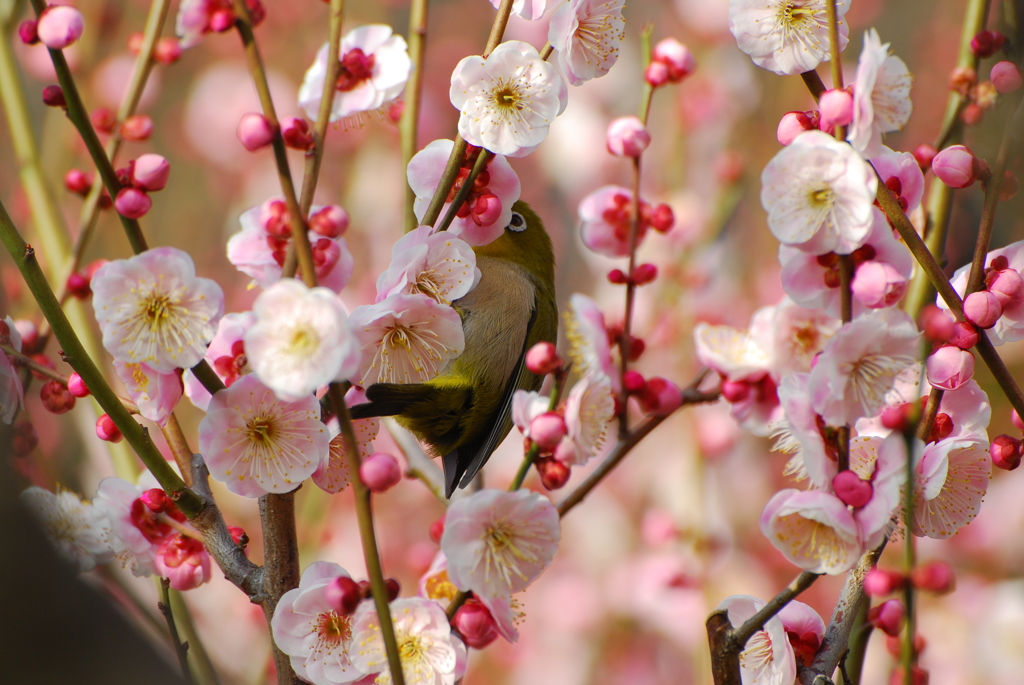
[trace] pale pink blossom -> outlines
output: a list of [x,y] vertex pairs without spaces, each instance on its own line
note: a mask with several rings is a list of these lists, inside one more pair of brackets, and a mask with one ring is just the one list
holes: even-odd
[[333,381],[346,379],[356,371],[360,362],[359,348],[342,306],[333,292],[325,288],[308,288],[301,282],[294,279],[285,279],[271,286],[256,299],[252,310],[256,317],[256,323],[244,333],[244,348],[250,369],[283,400],[299,400],[312,394],[316,389]]
[[[502,235],[512,216],[512,205],[520,199],[521,188],[519,179],[504,156],[496,155],[479,174],[463,205],[448,229],[450,233],[475,246],[487,244]],[[413,156],[407,168],[407,181],[415,194],[414,211],[418,219],[422,219],[439,183],[454,144],[450,139],[439,139],[432,142]],[[460,167],[459,174],[441,210],[441,217],[446,214],[456,193],[463,186],[477,158],[468,152]],[[392,256],[397,256],[397,243]]]
[[[749,639],[739,655],[740,672],[743,685],[788,685],[796,679],[796,664],[794,654],[781,619],[777,615],[766,621],[762,629],[755,632]],[[717,609],[726,611],[730,624],[736,629],[756,614],[765,604],[762,600],[746,595],[733,595],[723,600]]]
[[845,325],[829,340],[810,375],[808,387],[815,406],[826,423],[833,426],[852,424],[860,417],[876,415],[884,406],[886,393],[891,390],[899,373],[915,364],[919,334],[913,320],[904,312],[894,309],[880,309],[864,315]]
[[103,265],[92,277],[93,305],[103,336],[103,345],[117,361],[136,364],[143,363],[160,373],[168,373],[176,369],[193,367],[201,360],[223,313],[223,293],[217,282],[196,276],[193,261],[187,253],[176,248],[162,247],[148,250],[127,260],[114,260]]
[[[339,60],[342,65],[331,108],[330,122],[364,112],[377,110],[401,94],[412,70],[412,64],[407,52],[406,41],[400,36],[394,35],[390,25],[372,24],[357,27],[343,36],[340,47]],[[318,52],[313,64],[306,72],[298,94],[299,105],[311,120],[317,119],[327,71],[328,44],[324,43]]]
[[602,76],[608,72],[618,59],[621,44],[625,36],[625,21],[622,15],[624,0],[570,0],[559,6],[551,16],[548,34],[548,42],[555,50],[559,66],[571,85],[578,86],[586,81]]
[[[546,11],[548,0],[514,0],[512,5],[511,12],[523,19],[531,21],[540,19]],[[502,0],[490,0],[491,4],[498,10]]]
[[912,153],[894,151],[885,146],[881,146],[880,152],[870,159],[882,181],[887,184],[899,200],[902,208],[906,214],[910,215],[919,207],[923,196],[924,186],[924,176],[919,163]]
[[[826,0],[729,0],[729,28],[736,39],[739,49],[749,55],[758,66],[783,75],[793,75],[815,69],[819,63],[829,60],[830,48]],[[849,0],[838,0],[836,4],[840,50],[845,49],[848,39],[848,27],[844,19],[850,5]]]
[[850,470],[862,480],[871,484],[871,499],[865,504],[855,509],[854,515],[864,549],[876,549],[894,528],[892,517],[901,504],[901,495],[906,478],[906,464],[907,458],[905,442],[901,435],[892,435],[887,438],[871,437],[856,437],[850,441]]
[[[415,597],[395,600],[389,604],[405,680],[408,685],[453,685],[465,672],[467,660],[466,648],[462,641],[453,635],[444,610],[440,604],[431,600]],[[389,685],[392,680],[377,613],[371,609],[357,615],[353,625],[353,643],[356,647],[351,655],[354,665],[366,673],[380,673],[374,682],[378,685]]]
[[535,47],[520,41],[506,41],[498,46],[488,57],[470,56],[461,60],[454,70],[451,80],[450,97],[453,105],[460,110],[459,132],[468,143],[505,156],[523,156],[529,153],[547,137],[549,125],[564,110],[567,103],[567,87],[552,65],[542,61]]
[[929,356],[926,362],[927,375],[929,382],[933,387],[943,390],[956,390],[963,386],[973,378],[974,372],[974,356],[970,350],[963,350],[953,345],[944,345]]
[[[841,321],[818,308],[806,308],[797,304],[787,296],[773,307],[765,308],[771,315],[760,318],[756,312],[751,323],[751,334],[770,355],[769,372],[776,381],[784,379],[788,374],[796,372],[808,373],[813,359],[841,326]],[[767,324],[767,330],[761,330]]]
[[[1004,308],[1001,316],[993,327],[986,332],[994,345],[1000,345],[1006,342],[1013,342],[1024,338],[1024,300],[1019,300]],[[1003,266],[1001,262],[1005,259],[1007,268],[1021,273],[1024,268],[1024,241],[1018,241],[1005,247],[990,251],[986,258],[986,268],[993,268],[993,262],[998,259],[999,267]],[[969,263],[956,270],[951,280],[953,287],[963,297],[970,268]],[[949,309],[945,302],[939,296],[935,303],[942,309]]]
[[[241,376],[250,371],[244,348],[244,338],[246,331],[256,323],[256,316],[251,312],[225,314],[220,321],[215,335],[206,351],[205,358],[218,377],[229,387]],[[206,411],[211,395],[190,370],[186,370],[183,375],[184,393],[199,410]]]
[[797,600],[790,600],[777,615],[783,626],[793,650],[797,663],[808,667],[812,664],[825,635],[825,625],[819,614],[808,605]]
[[75,493],[64,489],[54,493],[32,485],[21,493],[20,500],[34,515],[61,557],[73,565],[79,573],[92,570],[96,565],[110,560],[114,554],[110,524],[101,510],[84,501]]
[[450,232],[435,232],[431,226],[421,226],[401,236],[392,249],[392,260],[387,270],[381,274],[377,281],[377,303],[395,294],[421,294],[429,296],[442,305],[449,305],[471,291],[479,283],[480,271],[476,266],[476,256],[469,244],[457,238],[453,238]]
[[[312,475],[312,479],[316,485],[326,492],[335,494],[347,488],[351,481],[351,476],[349,472],[348,443],[340,429],[337,419],[332,419],[329,425],[332,437],[329,446],[329,450]],[[360,455],[371,454],[370,446],[379,433],[381,419],[375,417],[351,421]],[[357,386],[353,386],[346,394],[346,403],[350,406],[367,401],[365,392]]]
[[202,542],[178,533],[172,533],[163,539],[158,546],[155,557],[155,570],[156,574],[168,579],[171,588],[180,591],[193,589],[209,581],[211,577],[211,558]]
[[212,476],[238,495],[255,498],[271,492],[282,493],[292,491],[314,472],[328,453],[330,438],[328,430],[320,421],[320,405],[312,394],[293,402],[282,401],[251,373],[239,379],[236,383],[214,395],[199,428],[199,446]]
[[775,441],[774,450],[792,455],[783,474],[793,477],[798,482],[808,478],[816,488],[827,489],[837,472],[837,444],[834,430],[829,432],[814,409],[807,388],[809,374],[795,373],[783,378],[777,392],[785,418],[772,426],[771,434]]
[[516,643],[519,638],[517,625],[523,621],[525,616],[522,605],[516,596],[488,596],[480,595],[476,597],[490,613],[494,621],[495,628],[500,636],[510,643]]
[[526,439],[531,437],[530,427],[535,419],[548,411],[550,404],[550,398],[539,394],[538,392],[519,389],[513,395],[511,406],[511,419]]
[[909,96],[913,78],[902,60],[889,54],[889,43],[882,44],[876,29],[870,29],[864,35],[864,46],[859,60],[854,86],[854,116],[847,137],[851,145],[866,158],[875,158],[882,150],[882,135],[902,129],[909,120],[912,110],[912,103]]
[[337,564],[317,560],[303,571],[298,588],[291,589],[282,596],[275,610],[271,624],[272,635],[275,643],[289,658],[292,667],[300,678],[316,685],[342,685],[358,681],[368,674],[353,663],[353,657],[358,647],[353,638],[355,621],[367,611],[361,607],[355,614],[346,616],[336,611],[326,599],[327,588],[338,577],[350,577],[347,571]]
[[355,383],[366,386],[381,382],[411,383],[428,381],[437,376],[449,361],[461,355],[465,346],[464,333],[459,315],[452,307],[440,304],[430,297],[422,294],[395,294],[375,304],[358,306],[350,315],[350,322],[362,356],[361,365],[351,374]]
[[173,531],[171,526],[158,520],[156,514],[149,509],[141,499],[144,492],[158,486],[156,479],[146,470],[140,475],[137,485],[119,478],[106,478],[100,482],[94,504],[107,520],[111,530],[111,545],[117,559],[137,577],[148,576],[156,572],[156,555],[159,544]]
[[560,524],[557,511],[550,501],[541,495],[523,490],[509,492],[493,489],[485,489],[452,502],[447,511],[441,547],[448,560],[448,573],[452,583],[462,590],[469,590],[482,597],[506,597],[527,587],[544,571],[554,558],[560,538]]
[[913,529],[915,535],[941,539],[949,538],[975,518],[986,493],[991,475],[992,462],[986,445],[976,440],[959,440],[947,439],[925,446],[923,453],[915,467],[915,507]]
[[124,384],[129,396],[139,408],[139,413],[145,418],[155,422],[160,425],[164,425],[183,395],[182,377],[180,372],[158,373],[145,364],[132,364],[114,361],[115,372]]
[[438,551],[435,555],[429,568],[420,579],[418,586],[419,594],[423,597],[443,603],[449,602],[457,595],[458,590],[450,581],[447,571],[447,559],[442,551]]
[[799,135],[793,142],[775,155],[762,172],[761,202],[768,214],[768,224],[772,233],[780,242],[814,254],[836,253],[849,254],[865,243],[874,218],[873,205],[877,184],[874,171],[850,146],[836,140],[824,132],[811,130]]
[[610,379],[603,374],[590,372],[578,380],[569,393],[564,406],[567,434],[555,449],[554,456],[558,460],[571,465],[584,465],[593,457],[603,455],[607,438],[613,431],[615,400]]
[[594,301],[585,295],[575,293],[569,299],[569,310],[565,313],[566,333],[570,346],[569,353],[576,371],[582,374],[593,372],[603,374],[609,378],[614,392],[618,394],[620,387],[619,372],[612,357],[608,334],[603,313]]
[[801,491],[789,489],[776,493],[765,507],[760,520],[761,530],[771,543],[793,563],[808,572],[838,575],[852,568],[863,551],[859,526],[847,506],[832,493],[823,491]]

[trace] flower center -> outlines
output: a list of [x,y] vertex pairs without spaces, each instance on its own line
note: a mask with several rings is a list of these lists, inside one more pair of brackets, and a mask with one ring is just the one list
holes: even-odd
[[426,593],[430,599],[439,600],[452,600],[458,592],[457,588],[450,581],[446,570],[427,578],[425,585]]
[[871,354],[843,365],[842,371],[849,375],[849,383],[855,400],[860,403],[871,413],[884,404],[884,396],[892,387],[896,376],[915,361],[906,355],[891,356],[880,354]]
[[771,638],[767,631],[762,630],[757,632],[748,640],[747,647],[739,656],[741,667],[747,670],[758,672],[769,667],[773,661],[773,647]]
[[298,326],[292,330],[291,340],[285,349],[287,353],[297,356],[307,357],[311,355],[319,345],[319,337],[315,330],[308,326]]
[[337,646],[343,643],[351,637],[351,623],[350,618],[333,611],[323,612],[318,613],[316,631],[318,636],[322,642],[329,646]]
[[346,92],[353,90],[366,80],[371,78],[373,69],[375,65],[375,54],[366,55],[362,49],[354,48],[344,54],[340,62],[340,68],[336,85],[337,91]]
[[811,189],[808,195],[808,199],[811,205],[816,209],[831,209],[835,200],[835,196],[830,186],[825,185]]
[[424,647],[423,640],[418,636],[408,634],[399,646],[400,657],[403,662],[417,662],[423,659],[426,651]]
[[782,26],[784,30],[794,30],[802,32],[808,32],[817,22],[816,16],[819,10],[809,7],[804,6],[802,2],[791,0],[780,4],[777,13],[777,22]]
[[275,426],[272,418],[264,416],[258,416],[247,422],[248,436],[251,441],[258,444],[263,447],[269,447],[273,442],[275,431]]
[[142,302],[141,313],[143,319],[150,330],[158,330],[170,316],[172,305],[169,299],[166,295],[154,295]]

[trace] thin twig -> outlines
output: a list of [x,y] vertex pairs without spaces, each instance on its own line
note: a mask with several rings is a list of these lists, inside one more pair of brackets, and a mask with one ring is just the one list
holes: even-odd
[[160,578],[161,595],[162,599],[158,604],[158,608],[165,618],[170,634],[171,641],[178,660],[184,682],[190,685],[193,683],[188,662],[188,643],[181,643],[171,607],[169,593],[170,581],[166,578]]
[[489,151],[480,148],[477,152],[477,157],[466,178],[457,192],[441,222],[436,227],[436,231],[444,231],[448,229],[472,190],[476,179],[485,168],[495,155]]
[[750,638],[758,631],[763,629],[764,625],[775,616],[791,601],[811,586],[821,575],[804,571],[792,581],[788,586],[769,601],[753,616],[733,631],[729,641],[737,648],[738,652],[742,652]]
[[[408,39],[408,52],[412,65],[412,70],[404,92],[404,108],[399,124],[402,158],[402,169],[406,170],[412,158],[418,150],[417,134],[421,105],[425,58],[428,8],[428,0],[412,0],[409,23]],[[404,227],[407,232],[416,228],[417,222],[414,211],[415,194],[409,184],[405,182],[403,206]]]

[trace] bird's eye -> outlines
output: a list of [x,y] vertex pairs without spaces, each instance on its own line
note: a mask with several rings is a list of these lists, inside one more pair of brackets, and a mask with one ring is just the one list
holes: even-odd
[[509,223],[506,228],[514,232],[523,232],[527,227],[527,223],[524,217],[519,212],[513,212]]

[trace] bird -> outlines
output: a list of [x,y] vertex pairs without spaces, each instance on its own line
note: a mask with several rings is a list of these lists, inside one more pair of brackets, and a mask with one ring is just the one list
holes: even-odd
[[514,202],[511,219],[500,237],[485,245],[473,247],[481,277],[478,286],[452,304],[462,320],[466,345],[461,355],[449,362],[433,380],[414,384],[376,383],[364,389],[368,402],[350,408],[352,419],[391,415],[427,445],[431,454],[442,458],[445,481],[445,496],[449,500],[457,487],[464,488],[471,482],[512,428],[511,403],[516,390],[539,390],[544,378],[529,371],[525,364],[526,351],[539,342],[557,343],[558,315],[554,285],[554,255],[551,240],[539,216],[523,201]]

